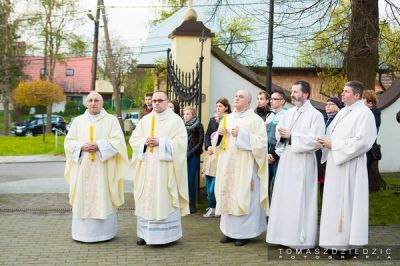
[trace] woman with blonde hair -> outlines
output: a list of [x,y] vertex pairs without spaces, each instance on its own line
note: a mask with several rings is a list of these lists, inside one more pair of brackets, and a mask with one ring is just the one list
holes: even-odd
[[190,213],[194,213],[197,211],[196,206],[196,176],[199,169],[200,157],[202,152],[202,148],[204,136],[204,130],[195,108],[191,106],[187,106],[183,112],[183,117],[187,131],[188,135],[187,160],[188,173],[189,195],[189,199]]

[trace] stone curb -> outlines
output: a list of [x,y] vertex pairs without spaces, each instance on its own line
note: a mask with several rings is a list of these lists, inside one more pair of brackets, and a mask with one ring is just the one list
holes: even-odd
[[27,156],[0,156],[0,164],[15,163],[31,163],[50,162],[65,162],[66,160],[65,156],[61,155],[31,155]]

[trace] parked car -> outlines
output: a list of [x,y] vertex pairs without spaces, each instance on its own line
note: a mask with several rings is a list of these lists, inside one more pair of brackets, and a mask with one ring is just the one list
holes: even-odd
[[132,121],[133,125],[135,125],[136,126],[139,120],[139,113],[138,111],[134,111],[130,113],[130,120]]
[[[46,123],[46,117],[48,116],[44,115],[45,116],[38,114],[40,115],[34,115],[30,120],[22,122],[18,122],[14,124],[13,128],[11,129],[11,133],[13,133],[17,136],[33,136],[44,133],[43,132],[43,124],[45,127]],[[63,132],[66,132],[66,125],[65,121],[63,117],[58,115],[52,115],[51,119],[52,125],[52,132],[54,132],[56,128],[57,129]]]
[[66,133],[68,133],[72,124],[72,123],[74,119],[75,118],[71,118],[70,120],[66,125]]
[[124,120],[124,130],[127,134],[127,132],[131,132],[135,129],[137,124],[139,120],[139,112],[135,111],[127,113],[126,114]]

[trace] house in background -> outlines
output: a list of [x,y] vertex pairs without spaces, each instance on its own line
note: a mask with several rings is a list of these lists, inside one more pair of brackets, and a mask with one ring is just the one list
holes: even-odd
[[[90,92],[91,78],[92,57],[70,57],[61,60],[57,60],[55,70],[53,81],[59,85],[64,92],[67,101],[73,101],[79,104],[83,104],[86,98],[86,95]],[[25,81],[29,81],[40,80],[43,75],[46,75],[45,70],[43,67],[43,57],[39,56],[28,56],[24,58],[24,63],[23,72]],[[64,103],[53,104],[53,112],[64,111],[65,101]]]
[[[53,81],[59,85],[65,94],[66,98],[66,102],[58,103],[53,105],[53,112],[64,111],[65,103],[69,101],[73,101],[80,105],[84,104],[87,96],[91,90],[91,81],[92,75],[91,71],[92,65],[92,57],[69,57],[61,60],[57,60],[55,68],[54,78]],[[24,65],[23,72],[25,81],[29,81],[40,80],[45,74],[45,70],[43,67],[43,56],[26,56],[24,59]],[[95,91],[99,92],[103,97],[105,101],[113,99],[113,88],[110,81],[104,80],[96,80]],[[122,86],[120,89],[121,94],[125,91]]]

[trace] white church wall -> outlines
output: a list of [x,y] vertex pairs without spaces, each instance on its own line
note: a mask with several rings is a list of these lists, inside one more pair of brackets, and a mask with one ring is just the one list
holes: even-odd
[[[245,89],[250,91],[252,95],[252,103],[251,107],[254,109],[256,105],[257,94],[262,90],[230,69],[214,56],[212,54],[211,59],[211,83],[210,87],[211,95],[206,95],[210,98],[209,104],[210,112],[211,116],[215,110],[215,103],[218,99],[223,97],[228,99],[232,107],[234,98],[235,92],[240,89]],[[293,106],[292,104],[286,103],[285,107],[289,108]]]
[[258,93],[261,89],[242,77],[237,74],[227,67],[220,61],[216,57],[212,55],[211,58],[211,82],[210,89],[211,95],[206,95],[210,98],[209,104],[210,112],[211,116],[215,110],[215,103],[218,99],[223,97],[228,99],[232,107],[235,94],[236,91],[240,89],[245,89],[251,92],[252,96],[252,108],[255,108],[256,104],[256,98]]
[[395,102],[387,107],[382,111],[381,118],[381,124],[378,135],[378,142],[381,146],[382,158],[379,163],[380,172],[400,172],[400,125],[396,119],[396,114],[400,109],[400,98]]

